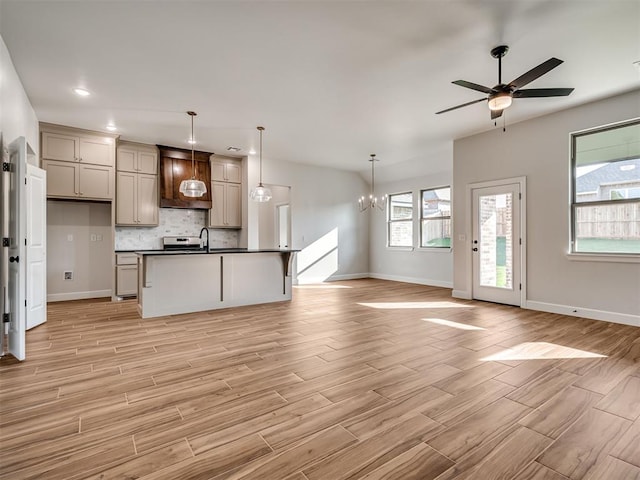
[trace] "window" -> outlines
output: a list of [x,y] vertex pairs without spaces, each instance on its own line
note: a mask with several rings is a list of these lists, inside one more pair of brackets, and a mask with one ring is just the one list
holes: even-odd
[[424,190],[421,191],[421,247],[451,248],[451,212],[450,187],[437,188]]
[[390,195],[388,202],[388,246],[393,247],[413,247],[413,205],[412,192],[405,193]]
[[581,253],[640,254],[640,122],[634,121],[572,135],[572,193],[572,252]]

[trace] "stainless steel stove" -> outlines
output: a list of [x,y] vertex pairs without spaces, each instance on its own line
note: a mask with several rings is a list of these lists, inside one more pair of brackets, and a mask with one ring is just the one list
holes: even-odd
[[201,241],[199,237],[193,236],[167,236],[163,238],[163,250],[197,250],[201,249]]

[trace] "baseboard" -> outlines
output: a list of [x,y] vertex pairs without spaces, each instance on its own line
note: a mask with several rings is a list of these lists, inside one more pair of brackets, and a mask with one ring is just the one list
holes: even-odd
[[467,291],[457,290],[454,289],[452,292],[452,297],[462,299],[470,300],[473,298],[472,297],[471,293]]
[[52,302],[65,301],[85,299],[97,298],[110,297],[112,296],[112,289],[106,290],[89,291],[79,292],[74,292],[54,294],[47,294],[47,302]]
[[599,310],[591,309],[534,301],[526,301],[522,308],[566,315],[603,321],[640,327],[640,316]]
[[445,282],[438,280],[410,277],[391,275],[375,273],[369,273],[370,278],[380,279],[408,283],[447,288],[451,289],[453,286],[452,282]]
[[369,273],[357,273],[355,274],[350,274],[332,275],[328,278],[322,277],[306,277],[301,279],[299,278],[294,279],[293,284],[296,285],[304,285],[324,283],[328,282],[346,280],[352,280],[356,279],[369,278]]

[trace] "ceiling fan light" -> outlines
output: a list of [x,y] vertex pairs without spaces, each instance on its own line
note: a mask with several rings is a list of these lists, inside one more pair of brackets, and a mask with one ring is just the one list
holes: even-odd
[[184,180],[180,183],[179,192],[188,197],[201,197],[205,195],[207,191],[205,183],[203,181],[191,178],[193,179]]
[[512,103],[512,96],[508,93],[501,93],[491,97],[488,101],[488,105],[491,110],[495,111],[499,110],[503,110],[509,107]]

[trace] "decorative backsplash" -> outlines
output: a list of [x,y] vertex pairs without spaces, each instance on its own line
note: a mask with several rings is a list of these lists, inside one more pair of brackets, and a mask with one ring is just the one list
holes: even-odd
[[[155,227],[115,227],[115,250],[147,250],[162,249],[162,237],[169,236],[198,236],[202,227],[206,226],[206,216],[208,211],[202,210],[159,208],[159,225]],[[238,246],[239,231],[235,230],[209,229],[211,247],[227,247],[234,248]]]

